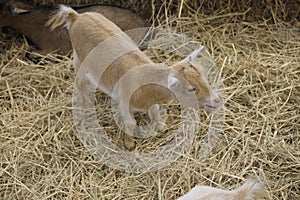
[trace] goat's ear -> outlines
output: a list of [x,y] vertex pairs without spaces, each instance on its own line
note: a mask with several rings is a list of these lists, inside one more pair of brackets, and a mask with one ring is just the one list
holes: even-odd
[[16,16],[28,13],[31,11],[29,10],[28,10],[16,7],[12,7],[11,10],[11,14],[14,16]]
[[200,48],[194,51],[190,54],[184,59],[185,61],[190,62],[194,60],[198,57],[201,57],[201,53],[205,48],[206,47],[202,46]]
[[186,68],[186,66],[181,66],[181,69],[180,67],[178,71],[181,73],[184,73],[184,71]]
[[179,81],[176,77],[175,78],[173,74],[169,74],[168,77],[168,84],[167,82],[168,86],[169,89],[173,87],[176,87]]
[[185,62],[179,62],[177,63],[176,63],[173,65],[171,67],[180,73],[183,73],[184,71],[190,64]]

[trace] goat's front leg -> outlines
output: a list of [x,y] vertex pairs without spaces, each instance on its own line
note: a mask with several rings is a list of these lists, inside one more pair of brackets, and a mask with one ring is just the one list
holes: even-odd
[[123,143],[126,149],[130,150],[130,151],[134,149],[136,145],[135,138],[134,140],[134,135],[136,124],[136,120],[134,119],[133,112],[128,109],[124,109],[124,108],[121,102],[120,105],[120,109],[122,117],[124,121],[124,125],[125,131],[123,134]]
[[148,114],[151,120],[151,123],[154,124],[155,130],[157,131],[161,131],[163,129],[166,124],[165,125],[165,121],[162,117],[160,113],[159,105],[157,104],[155,104],[149,109]]
[[132,150],[135,148],[136,144],[134,137],[134,131],[136,126],[136,122],[135,120],[129,121],[125,122],[125,132],[123,136],[123,141],[125,148],[131,151]]

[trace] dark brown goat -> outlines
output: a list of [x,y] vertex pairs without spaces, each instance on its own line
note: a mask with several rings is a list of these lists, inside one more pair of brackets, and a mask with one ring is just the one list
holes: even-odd
[[[52,31],[45,24],[52,12],[56,10],[53,6],[46,6],[34,7],[19,1],[7,0],[0,0],[0,27],[9,27],[26,36],[36,47],[41,55],[56,51],[58,53],[65,54],[71,51],[72,49],[68,33],[64,27],[60,27]],[[73,7],[78,13],[89,12],[97,12],[102,14],[118,26],[124,31],[142,27],[148,27],[151,25],[136,14],[129,10],[115,6],[95,4],[96,5],[78,6]]]

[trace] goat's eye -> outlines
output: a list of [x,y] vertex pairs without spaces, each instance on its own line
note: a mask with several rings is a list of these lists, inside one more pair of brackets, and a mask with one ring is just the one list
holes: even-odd
[[193,92],[196,91],[196,88],[192,87],[194,88],[189,88],[188,90],[189,92]]

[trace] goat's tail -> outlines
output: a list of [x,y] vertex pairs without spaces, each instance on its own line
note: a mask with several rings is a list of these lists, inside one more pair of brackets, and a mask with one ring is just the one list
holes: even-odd
[[76,19],[78,17],[78,13],[70,7],[62,5],[60,5],[58,11],[55,12],[51,14],[49,19],[46,23],[45,26],[50,26],[51,31],[52,31],[56,28],[62,25],[64,25],[69,29],[72,24]]
[[267,195],[266,191],[263,185],[264,184],[262,184],[256,180],[253,179],[249,179],[251,180],[246,181],[243,185],[236,189],[230,191],[235,193],[236,199],[255,199],[260,198],[268,196]]

